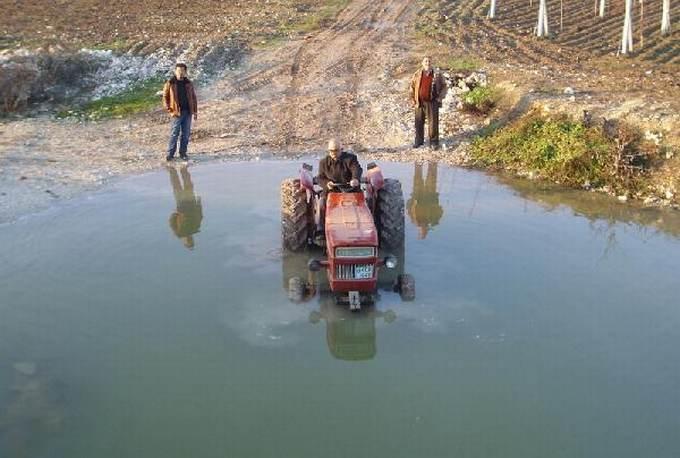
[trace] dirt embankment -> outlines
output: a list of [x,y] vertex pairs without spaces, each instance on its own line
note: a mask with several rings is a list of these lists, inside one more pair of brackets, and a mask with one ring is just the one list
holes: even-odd
[[[18,14],[15,26],[3,25],[3,45],[34,40],[45,27],[51,35],[40,44],[73,40],[77,43],[110,43],[117,40],[132,53],[161,51],[180,40],[228,39],[248,35],[242,43],[259,44],[237,68],[226,68],[220,76],[199,88],[200,110],[193,132],[190,154],[198,160],[213,158],[289,157],[321,151],[327,138],[335,135],[365,158],[412,160],[433,159],[451,163],[460,162],[466,141],[491,120],[450,112],[442,119],[445,149],[434,151],[412,149],[412,115],[405,91],[410,77],[422,54],[434,54],[437,63],[446,65],[453,58],[474,56],[479,66],[487,69],[492,81],[505,88],[506,100],[492,117],[505,120],[520,115],[536,102],[555,110],[592,110],[596,116],[630,115],[653,126],[677,126],[677,63],[673,60],[647,63],[640,57],[605,65],[609,57],[587,50],[575,53],[567,42],[537,40],[501,21],[492,23],[479,18],[483,2],[389,0],[229,2],[193,1],[179,27],[169,27],[161,2],[126,2],[128,9],[116,5],[117,13],[103,9],[72,29],[55,17],[60,10],[66,18],[76,6],[80,14],[99,3],[80,0],[72,2],[35,2]],[[0,126],[0,222],[98,186],[111,177],[155,168],[163,158],[169,123],[164,113],[158,111],[125,119],[94,122],[55,119],[45,116],[5,121]],[[320,20],[313,12],[330,3],[341,9],[333,17]],[[37,3],[47,3],[58,10],[38,12]],[[500,3],[497,17],[515,14]]]

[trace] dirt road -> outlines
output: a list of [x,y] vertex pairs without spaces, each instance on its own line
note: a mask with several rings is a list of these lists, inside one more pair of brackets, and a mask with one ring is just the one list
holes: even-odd
[[356,0],[339,15],[334,25],[301,41],[291,43],[278,50],[255,57],[245,73],[219,83],[213,88],[215,101],[207,106],[208,126],[218,126],[223,119],[224,133],[236,132],[241,133],[232,145],[265,146],[284,153],[301,152],[316,149],[331,135],[336,135],[355,149],[400,146],[406,141],[404,128],[393,115],[405,103],[406,90],[403,78],[407,73],[402,66],[409,53],[408,38],[415,2],[406,0],[392,1]]
[[[403,148],[410,140],[409,108],[406,102],[406,87],[411,69],[402,67],[410,55],[408,36],[417,5],[413,0],[354,0],[342,11],[331,26],[304,38],[285,43],[275,49],[266,49],[253,53],[243,67],[199,92],[200,106],[199,118],[194,126],[190,155],[199,160],[211,157],[285,156],[320,151],[328,137],[337,136],[350,147],[357,149]],[[160,165],[167,137],[168,121],[162,112],[130,119],[91,123],[43,118],[19,120],[0,125],[0,222],[9,221],[24,213],[44,208],[59,198],[67,198],[96,187],[113,177],[155,168]]]

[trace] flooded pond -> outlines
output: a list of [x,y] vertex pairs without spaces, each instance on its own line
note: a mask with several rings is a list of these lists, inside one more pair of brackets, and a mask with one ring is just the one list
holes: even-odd
[[0,228],[0,456],[41,458],[174,457],[547,457],[680,457],[680,301],[677,294],[680,265],[680,217],[677,213],[637,209],[592,194],[539,188],[534,184],[436,165],[381,164],[385,174],[402,180],[407,206],[405,269],[416,277],[417,300],[403,303],[398,294],[383,290],[376,305],[353,315],[318,298],[298,305],[288,301],[282,280],[286,269],[280,248],[279,183],[297,170],[299,162],[209,164],[161,171],[120,181],[106,190]]

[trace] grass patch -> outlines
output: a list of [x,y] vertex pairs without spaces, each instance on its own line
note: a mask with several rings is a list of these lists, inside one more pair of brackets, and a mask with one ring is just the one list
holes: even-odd
[[545,179],[573,187],[607,187],[617,193],[635,192],[643,186],[654,155],[648,144],[644,143],[638,131],[623,123],[618,123],[614,130],[609,126],[587,126],[566,116],[547,117],[534,112],[484,137],[479,137],[473,142],[471,152],[474,163],[481,166],[502,169],[524,174],[530,173]]
[[19,47],[21,43],[20,40],[14,37],[10,36],[0,36],[0,50],[8,50],[13,49]]
[[468,71],[474,71],[480,68],[482,65],[481,61],[472,57],[466,56],[462,57],[449,57],[444,59],[441,63],[441,67],[447,69],[451,71],[463,72]]
[[119,53],[125,52],[131,48],[132,44],[129,40],[123,39],[117,39],[111,42],[102,42],[94,43],[88,46],[90,49],[103,51],[110,50]]
[[479,86],[464,94],[462,99],[464,111],[481,115],[486,115],[495,107],[501,95],[499,89],[489,86]]
[[297,33],[302,34],[314,32],[326,26],[333,21],[340,11],[346,7],[350,2],[350,0],[329,0],[324,2],[322,7],[307,13],[303,20],[281,26],[281,33],[286,34]]
[[304,15],[300,19],[284,21],[280,23],[278,27],[269,32],[258,35],[252,42],[252,46],[257,49],[270,49],[275,48],[296,35],[305,35],[319,30],[333,22],[338,13],[350,3],[350,0],[332,0],[324,2],[322,7],[314,9],[309,5],[303,4],[299,6],[304,9]]
[[157,93],[162,87],[164,79],[159,77],[149,79],[132,86],[118,94],[101,98],[87,103],[82,106],[75,109],[61,111],[56,116],[60,118],[74,117],[91,120],[97,120],[111,118],[122,118],[132,114],[147,111],[160,106],[160,98]]

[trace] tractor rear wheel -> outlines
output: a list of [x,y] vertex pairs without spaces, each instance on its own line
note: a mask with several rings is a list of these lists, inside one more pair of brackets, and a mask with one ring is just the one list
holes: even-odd
[[282,223],[281,228],[283,247],[290,250],[295,251],[301,250],[307,245],[309,234],[309,207],[305,190],[301,188],[299,179],[285,179],[281,184],[281,217]]
[[384,180],[384,186],[378,192],[376,221],[380,238],[380,247],[385,248],[400,247],[404,241],[405,224],[404,217],[404,199],[401,184],[398,180],[388,178]]

